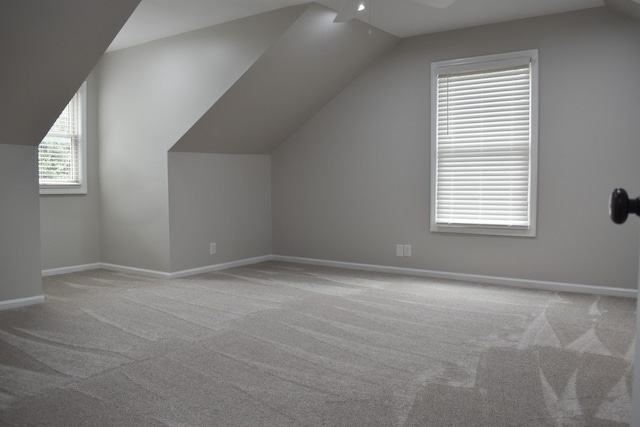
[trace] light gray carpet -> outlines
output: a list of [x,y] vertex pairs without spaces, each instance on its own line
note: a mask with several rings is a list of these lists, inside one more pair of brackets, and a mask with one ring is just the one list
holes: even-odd
[[620,426],[629,424],[635,314],[635,300],[627,299],[523,290],[274,262],[170,281],[135,277],[99,270],[44,279],[46,304],[0,313],[0,426],[46,425],[63,426],[550,426]]

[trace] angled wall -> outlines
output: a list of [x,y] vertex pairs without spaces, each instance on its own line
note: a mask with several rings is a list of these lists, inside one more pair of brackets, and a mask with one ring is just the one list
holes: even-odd
[[107,54],[103,58],[98,69],[99,91],[99,153],[101,210],[100,227],[102,263],[166,273],[172,271],[169,214],[168,151],[189,128],[204,114],[301,14],[306,9],[302,6],[283,9],[175,36]]
[[[171,149],[169,156],[169,196],[171,268],[174,273],[272,254],[271,177],[271,151],[297,129],[375,60],[395,45],[399,39],[369,27],[358,21],[340,24],[333,23],[336,12],[316,4],[310,4],[300,16]],[[218,245],[216,255],[209,254],[209,245],[214,242]]]
[[612,9],[637,20],[640,20],[640,4],[634,0],[605,0],[605,4]]
[[91,70],[137,5],[140,0],[92,0],[71,0],[63,2],[45,2],[37,0],[7,1],[0,4],[0,55],[3,64],[0,68],[0,124],[3,130],[0,142],[0,286],[0,308],[34,302],[41,300],[42,287],[41,276],[39,195],[37,171],[37,145]]
[[373,61],[396,44],[400,39],[358,21],[337,24],[332,22],[337,12],[315,3],[308,6],[304,13],[291,26],[173,147],[171,151],[246,154],[269,154],[323,106],[343,89]]
[[34,0],[4,1],[0,7],[0,53],[3,65],[0,69],[0,76],[2,99],[0,103],[0,115],[3,119],[3,139],[1,143],[37,146],[89,73],[141,0],[120,0],[116,1],[100,0],[70,0],[63,2]]
[[[637,284],[638,220],[616,227],[608,218],[607,197],[616,186],[627,186],[630,194],[640,194],[639,158],[640,64],[640,29],[637,22],[602,7],[588,10],[404,39],[397,47],[355,81],[272,154],[273,184],[274,254],[479,275],[636,289]],[[539,48],[539,153],[537,238],[523,238],[437,233],[429,232],[430,98],[430,62],[520,50]],[[395,257],[395,244],[413,244],[413,257]]]

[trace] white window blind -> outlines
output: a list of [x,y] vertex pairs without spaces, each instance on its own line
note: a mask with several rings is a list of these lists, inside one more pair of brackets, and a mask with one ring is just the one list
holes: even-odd
[[435,158],[432,192],[432,229],[442,231],[441,227],[472,227],[490,229],[507,228],[519,231],[532,229],[533,159],[532,148],[533,132],[532,61],[529,56],[522,57],[492,58],[488,61],[449,64],[434,68],[436,97],[435,102],[435,149],[431,150]]
[[84,112],[84,95],[85,91],[84,86],[77,92],[60,115],[38,147],[39,167],[39,179],[41,191],[58,194],[68,192],[86,192],[86,187],[84,183],[84,142],[82,134],[82,127]]

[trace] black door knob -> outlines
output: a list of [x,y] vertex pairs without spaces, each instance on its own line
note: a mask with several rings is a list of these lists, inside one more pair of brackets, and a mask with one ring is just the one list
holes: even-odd
[[610,197],[609,210],[610,217],[614,223],[621,224],[625,222],[630,212],[640,216],[640,197],[635,199],[629,199],[627,192],[621,188],[617,188],[612,193]]

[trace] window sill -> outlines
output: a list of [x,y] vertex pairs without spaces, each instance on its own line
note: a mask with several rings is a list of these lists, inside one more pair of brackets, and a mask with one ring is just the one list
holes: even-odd
[[536,231],[534,227],[527,228],[519,227],[502,227],[459,225],[450,225],[432,224],[430,230],[431,232],[442,233],[449,233],[470,234],[496,236],[523,237],[528,237],[532,238],[536,237]]
[[40,186],[40,196],[55,195],[86,195],[87,191],[86,186]]

